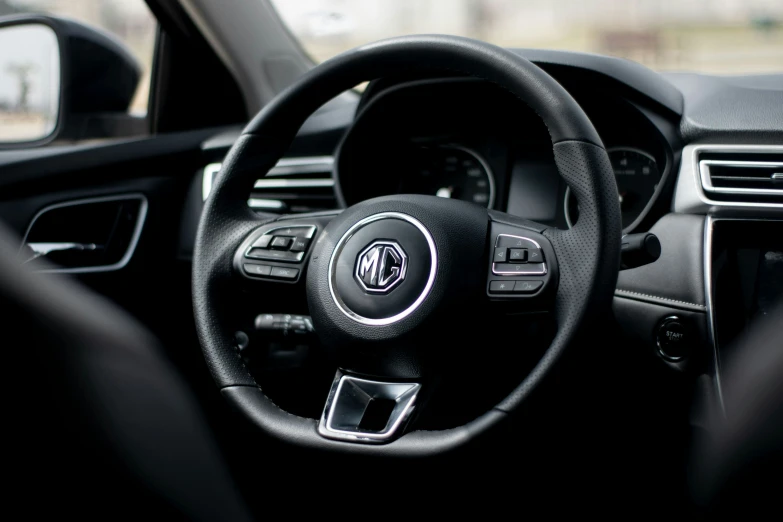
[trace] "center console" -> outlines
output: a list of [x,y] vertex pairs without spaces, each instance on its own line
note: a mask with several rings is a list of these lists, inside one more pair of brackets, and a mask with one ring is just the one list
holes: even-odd
[[769,314],[775,307],[783,305],[783,221],[762,220],[714,219],[712,226],[712,244],[710,260],[711,276],[709,283],[711,287],[715,344],[718,361],[725,362],[731,358],[734,341],[743,335],[755,321]]

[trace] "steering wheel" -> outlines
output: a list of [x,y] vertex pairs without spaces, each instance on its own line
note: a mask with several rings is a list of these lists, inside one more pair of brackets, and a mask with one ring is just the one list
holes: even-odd
[[[259,112],[229,151],[201,215],[194,252],[192,290],[197,331],[209,368],[224,397],[265,432],[287,442],[313,448],[381,455],[429,455],[453,449],[476,437],[514,411],[545,376],[592,312],[610,303],[619,270],[621,225],[617,188],[610,162],[597,132],[583,110],[561,85],[531,62],[511,52],[483,42],[451,36],[411,36],[385,40],[348,51],[310,70]],[[558,172],[580,203],[580,219],[570,230],[561,230],[461,201],[418,195],[397,195],[367,200],[340,212],[261,218],[245,204],[253,183],[282,157],[307,117],[328,100],[360,83],[385,76],[435,71],[479,78],[507,90],[533,109],[548,127]],[[428,371],[448,359],[450,350],[437,346],[437,330],[446,324],[468,324],[461,334],[468,343],[480,343],[481,330],[459,319],[486,305],[498,313],[523,310],[550,311],[558,331],[534,368],[502,402],[466,424],[438,431],[417,430],[412,422]],[[235,319],[226,304],[233,301],[237,283],[260,291],[272,284],[307,299],[316,334],[340,367],[330,390],[324,390],[324,410],[320,419],[301,418],[282,410],[268,398],[243,363],[233,338]],[[369,410],[378,418],[365,423]]]

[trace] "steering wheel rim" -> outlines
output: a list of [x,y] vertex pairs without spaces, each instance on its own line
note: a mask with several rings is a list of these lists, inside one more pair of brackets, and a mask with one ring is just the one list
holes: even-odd
[[[486,43],[458,37],[433,35],[393,38],[348,51],[312,69],[258,113],[229,152],[207,200],[199,224],[193,258],[193,302],[198,336],[213,377],[228,401],[271,436],[303,446],[340,451],[387,455],[430,455],[460,446],[511,413],[546,375],[591,312],[608,303],[614,290],[619,266],[621,226],[617,188],[612,168],[597,132],[577,102],[557,82],[531,62],[507,50]],[[248,235],[264,223],[244,203],[255,180],[281,158],[307,117],[326,101],[357,84],[383,76],[416,72],[440,71],[477,77],[505,88],[534,110],[545,123],[551,137],[557,170],[580,202],[580,220],[570,231],[539,227],[556,252],[560,274],[553,308],[558,328],[555,338],[533,370],[511,394],[491,410],[463,426],[440,431],[412,431],[387,444],[370,446],[325,439],[318,434],[317,420],[298,417],[281,410],[265,396],[237,353],[231,334],[230,319],[218,304],[229,298],[233,256],[237,248]]]

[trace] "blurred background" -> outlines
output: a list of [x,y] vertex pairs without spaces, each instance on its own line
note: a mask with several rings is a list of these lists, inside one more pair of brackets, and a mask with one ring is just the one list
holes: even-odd
[[524,47],[562,49],[599,53],[631,59],[658,70],[687,70],[723,74],[777,72],[783,70],[783,0],[273,0],[273,4],[310,54],[317,60],[322,60],[351,47],[384,37],[414,33],[449,33],[481,39],[506,47]]
[[[573,50],[606,54],[631,59],[658,70],[683,70],[725,74],[783,72],[783,0],[385,0],[271,0],[288,26],[314,60],[321,61],[349,48],[385,37],[414,33],[447,33],[468,36],[510,47],[532,47]],[[37,12],[69,17],[103,29],[125,43],[143,67],[144,74],[131,108],[132,112],[142,115],[146,112],[156,27],[154,18],[143,0],[0,0],[0,15]],[[0,129],[9,116],[20,117],[19,96],[24,85],[18,67],[15,72],[3,66],[0,75],[13,78],[19,88],[4,90],[6,99],[0,99]],[[232,1],[261,1],[257,0],[221,0],[229,7]],[[27,89],[35,89],[28,79]]]

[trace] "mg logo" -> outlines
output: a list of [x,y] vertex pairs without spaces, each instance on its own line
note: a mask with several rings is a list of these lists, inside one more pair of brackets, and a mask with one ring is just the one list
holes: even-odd
[[407,256],[399,244],[393,241],[374,241],[361,252],[356,262],[355,277],[365,291],[373,293],[387,293],[404,280],[407,268]]

